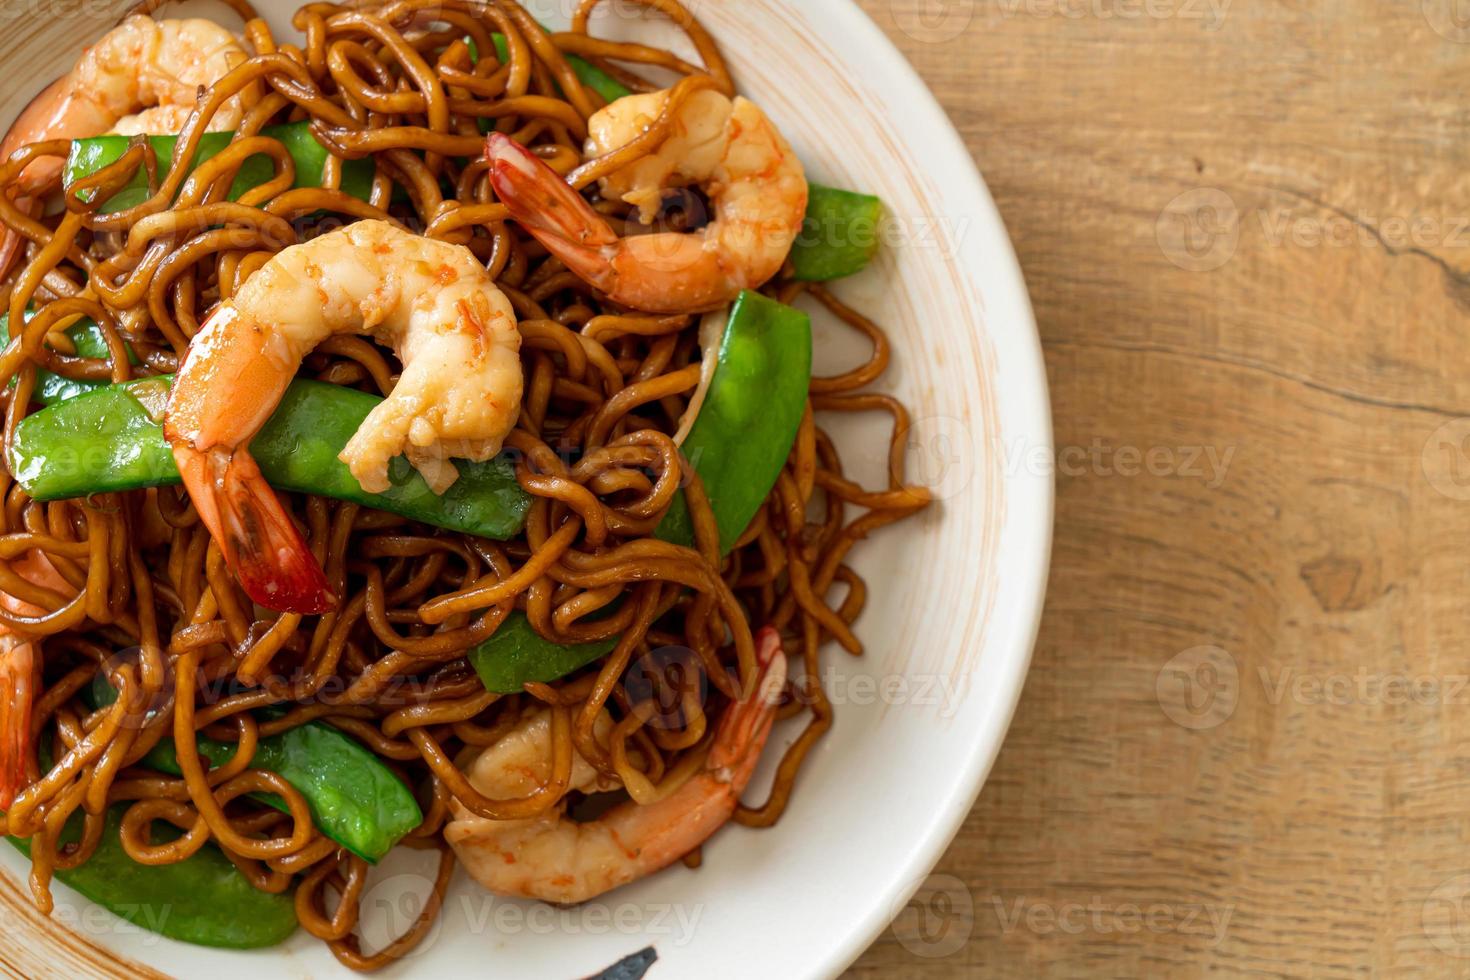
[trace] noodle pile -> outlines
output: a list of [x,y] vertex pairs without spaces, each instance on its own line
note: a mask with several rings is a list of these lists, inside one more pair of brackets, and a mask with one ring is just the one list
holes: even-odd
[[[454,866],[441,834],[452,799],[489,818],[527,817],[557,804],[566,788],[552,785],[524,800],[486,800],[454,765],[465,751],[491,744],[531,709],[548,706],[563,724],[553,726],[597,769],[630,785],[656,787],[706,741],[721,711],[755,676],[752,626],[776,625],[794,659],[781,716],[807,715],[806,727],[784,756],[768,802],[735,815],[746,826],[771,826],[785,809],[803,759],[833,721],[818,673],[818,646],[833,638],[852,655],[862,650],[850,626],[865,605],[866,585],[846,563],[851,548],[871,531],[922,509],[928,496],[901,483],[908,414],[892,397],[861,391],[885,371],[890,347],[881,329],[819,287],[777,278],[764,291],[789,304],[808,297],[872,342],[872,358],[840,376],[814,378],[798,438],[774,491],[729,558],[720,559],[714,519],[698,480],[670,438],[699,379],[697,317],[648,315],[612,308],[509,221],[487,186],[480,119],[529,146],[580,189],[656,145],[682,98],[702,87],[734,91],[714,41],[675,0],[641,0],[682,26],[704,62],[693,66],[663,50],[593,38],[586,31],[595,0],[581,3],[569,32],[546,35],[513,0],[401,0],[374,9],[311,3],[295,14],[301,47],[277,40],[244,0],[235,0],[252,58],[206,91],[182,133],[174,161],[188,161],[213,112],[230,96],[254,86],[257,97],[230,146],[189,174],[160,166],[143,140],[119,160],[68,193],[61,213],[37,219],[0,194],[0,219],[29,242],[5,289],[11,325],[35,315],[0,356],[6,446],[28,410],[38,368],[79,379],[123,380],[174,371],[207,314],[278,250],[351,220],[377,217],[470,248],[487,266],[520,317],[526,388],[519,424],[506,443],[532,504],[524,533],[505,543],[449,532],[328,498],[284,493],[341,603],[325,616],[256,615],[180,487],[34,502],[5,474],[0,589],[45,609],[33,618],[0,608],[0,625],[41,645],[27,786],[6,815],[7,833],[31,837],[35,902],[49,911],[52,872],[83,864],[99,843],[108,806],[129,803],[120,831],[126,853],[145,864],[179,861],[212,842],[259,888],[280,893],[295,884],[299,920],[349,967],[373,970],[408,952],[429,929]],[[369,955],[354,931],[369,867],[314,828],[303,796],[275,773],[249,768],[257,740],[318,719],[358,738],[417,791],[426,819],[403,843],[440,852],[433,897],[407,933]],[[568,643],[619,636],[614,652],[564,680],[505,696],[487,693],[464,655],[518,607],[540,633]],[[577,80],[564,55],[585,57],[636,91],[658,88],[627,65],[678,72],[669,108],[647,135],[609,158],[583,163],[585,120],[603,101]],[[815,413],[884,411],[893,417],[888,487],[868,491],[851,481]],[[362,337],[333,337],[308,357],[302,375],[385,395],[394,385],[397,361]],[[321,189],[292,189],[292,161],[261,127],[304,118],[331,153]],[[177,740],[182,779],[134,765],[159,740],[196,730],[240,745],[232,762],[210,770],[189,736]],[[680,486],[686,491],[699,545],[684,549],[651,536]],[[11,567],[32,548],[43,552],[76,590],[74,598],[34,586]],[[232,204],[225,197],[243,160],[261,152],[273,157],[277,176]],[[108,359],[80,358],[59,332],[82,316],[95,320],[109,343]],[[147,202],[115,214],[100,214],[95,203],[142,171],[154,192]],[[364,158],[374,166],[370,201],[339,191],[343,160]],[[12,186],[30,159],[66,154],[62,141],[31,145],[0,167],[0,187]],[[93,710],[82,695],[100,672],[120,694],[113,705]],[[82,813],[82,841],[58,845],[62,824]],[[606,743],[593,738],[593,722],[606,710],[616,722]],[[258,791],[280,795],[289,813],[250,799]],[[508,59],[496,60],[492,31],[506,36]],[[627,207],[605,200],[595,206],[616,221]]]

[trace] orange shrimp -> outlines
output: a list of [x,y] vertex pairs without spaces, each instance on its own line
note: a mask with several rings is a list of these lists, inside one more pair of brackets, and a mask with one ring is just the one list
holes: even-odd
[[[619,238],[603,217],[534,154],[502,133],[490,133],[485,144],[492,185],[514,219],[573,271],[617,303],[647,312],[679,313],[709,311],[729,303],[742,289],[759,287],[779,270],[801,228],[809,193],[803,167],[781,134],[753,102],[706,89],[693,93],[683,102],[666,138],[655,151],[601,179],[601,194],[637,206],[641,222],[649,225],[658,213],[665,188],[696,185],[703,189],[714,211],[711,222],[691,233],[661,232]],[[587,157],[602,157],[638,137],[664,110],[668,90],[620,97],[588,119]]]
[[[31,708],[39,685],[40,659],[37,642],[0,626],[0,810],[8,809],[29,778],[28,768],[31,755]],[[14,571],[33,584],[71,597],[76,591],[40,551],[31,551],[11,566]],[[34,617],[44,613],[43,609],[8,593],[0,592],[0,604],[13,615]]]
[[[445,837],[471,876],[490,892],[560,903],[581,902],[662,869],[703,843],[731,818],[752,775],[771,730],[787,667],[778,633],[768,626],[757,634],[758,685],[750,696],[729,706],[719,722],[702,768],[670,794],[646,806],[628,800],[596,820],[578,823],[566,817],[564,803],[539,817],[497,821],[479,817],[455,802],[455,818],[445,827]],[[525,794],[549,779],[553,757],[548,713],[534,713],[514,731],[481,752],[468,767],[469,778],[478,791],[501,799]],[[588,793],[617,788],[574,752],[571,788]]]
[[511,303],[494,285],[484,265],[467,248],[418,236],[383,221],[360,221],[279,252],[218,307],[194,339],[172,386],[163,429],[193,504],[247,593],[258,604],[277,610],[310,614],[325,612],[335,603],[320,565],[246,448],[273,412],[308,352],[335,334],[365,334],[396,349],[404,369],[391,395],[372,410],[339,456],[366,492],[383,492],[389,488],[388,464],[402,453],[438,494],[459,477],[451,458],[485,460],[495,455],[518,417],[523,384],[519,333]]
[[[25,145],[52,139],[76,139],[112,132],[124,134],[177,133],[196,105],[199,89],[220,79],[248,56],[240,41],[222,27],[204,19],[156,20],[133,14],[84,52],[72,71],[52,83],[23,110],[0,143],[0,161]],[[62,168],[62,160],[48,157],[31,161],[16,184],[16,205],[33,212],[37,203],[30,197],[54,183]],[[235,129],[257,96],[253,86],[226,101],[208,123],[211,130]],[[5,274],[24,240],[12,230],[0,244],[0,275]]]

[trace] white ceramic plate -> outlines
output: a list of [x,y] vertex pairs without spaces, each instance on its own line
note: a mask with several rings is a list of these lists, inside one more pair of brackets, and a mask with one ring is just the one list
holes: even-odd
[[[660,956],[650,977],[817,977],[837,974],[876,938],[937,860],[964,819],[1001,744],[1026,672],[1045,585],[1051,530],[1050,429],[1043,363],[1025,288],[1004,228],[965,147],[924,85],[880,31],[849,0],[693,0],[693,9],[721,43],[743,91],[773,116],[817,180],[880,194],[891,219],[875,266],[835,290],[888,328],[895,360],[881,387],[900,396],[915,414],[908,476],[933,488],[941,500],[923,516],[877,534],[856,551],[856,564],[871,586],[869,605],[858,625],[868,653],[858,660],[830,648],[825,657],[837,723],[807,761],[788,812],[774,830],[725,829],[707,846],[701,870],[673,869],[573,910],[489,898],[459,873],[438,926],[422,947],[388,974],[579,978],[651,944]],[[192,947],[140,932],[57,886],[59,933],[29,908],[23,862],[6,847],[0,892],[8,922],[0,937],[0,962],[26,976],[126,973],[141,963],[175,976],[346,976],[322,945],[302,933],[281,949],[235,954]],[[86,44],[105,31],[125,5],[6,0],[0,13],[0,118],[10,118]],[[420,855],[398,855],[377,872],[364,902],[371,941],[401,927],[428,883]],[[854,473],[880,484],[888,431],[878,418],[825,418]],[[613,0],[596,32],[670,42],[666,23],[634,22],[634,5]],[[862,360],[863,347],[828,324],[818,323],[817,369],[821,374]],[[780,750],[799,728],[778,730],[750,796],[760,797]],[[296,0],[256,0],[283,38]],[[550,23],[566,23],[571,0],[539,11]]]

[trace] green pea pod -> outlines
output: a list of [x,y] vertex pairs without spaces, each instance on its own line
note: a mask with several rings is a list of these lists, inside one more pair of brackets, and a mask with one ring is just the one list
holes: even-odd
[[[722,554],[730,550],[762,506],[786,462],[804,414],[810,384],[812,347],[809,315],[751,290],[741,291],[732,307],[717,355],[717,364],[698,414],[681,448],[699,475],[718,524]],[[682,491],[654,533],[663,540],[688,546],[695,542]]]
[[796,279],[806,281],[824,281],[851,275],[865,268],[875,255],[879,244],[879,226],[882,216],[882,202],[875,196],[833,188],[809,182],[809,196],[803,226],[789,253]]
[[[412,793],[371,751],[329,724],[313,722],[260,740],[250,766],[278,774],[304,795],[310,806],[314,823],[325,835],[370,863],[377,863],[404,836],[422,823],[423,815]],[[173,775],[180,775],[175,744],[169,739],[161,741],[143,760],[143,764]],[[217,767],[233,758],[237,745],[200,736],[197,743],[200,755]],[[288,809],[283,799],[273,794],[255,794],[260,801],[284,812]]]
[[[121,817],[128,804],[119,804],[109,809],[101,840],[93,855],[78,868],[56,871],[56,878],[90,900],[137,926],[173,939],[204,946],[237,949],[272,947],[284,942],[298,927],[292,893],[271,894],[255,889],[217,847],[209,844],[184,861],[154,867],[134,862],[122,848],[119,833]],[[64,844],[80,839],[82,820],[79,812],[65,825],[60,838]],[[21,852],[30,855],[29,841],[13,837],[8,840]]]
[[[49,405],[107,385],[108,381],[74,380],[39,368],[31,399],[38,404]],[[110,354],[100,329],[92,320],[84,318],[65,331],[65,335],[73,342],[78,356],[97,359],[106,359]],[[0,345],[10,341],[9,316],[7,312],[0,315]],[[130,348],[127,354],[131,363],[139,363]],[[29,321],[34,311],[27,310],[25,319]]]
[[[717,364],[699,413],[681,448],[700,476],[718,525],[722,553],[729,552],[767,497],[789,455],[806,406],[812,358],[810,320],[805,313],[749,290],[742,292],[733,305],[717,355]],[[553,681],[612,651],[616,638],[571,645],[560,645],[537,634],[523,613],[515,610],[496,631],[467,655],[488,690],[499,693],[520,692],[527,681]],[[695,542],[682,489],[654,533],[663,540],[687,546]]]
[[[320,187],[328,152],[311,134],[308,121],[300,121],[262,128],[261,134],[281,142],[295,164],[295,188]],[[70,188],[75,182],[93,174],[122,157],[134,138],[115,134],[74,140],[63,173],[64,186]],[[236,200],[247,191],[269,181],[274,175],[274,164],[268,156],[257,154],[246,159],[239,169],[229,192],[229,200]],[[150,197],[146,171],[140,167],[130,180],[99,207],[100,213],[112,213],[136,206]],[[344,161],[339,189],[351,196],[367,200],[375,168],[370,160]],[[226,148],[234,136],[231,132],[205,133],[200,139],[190,171]],[[177,136],[148,136],[156,155],[158,174],[168,173],[177,142]],[[91,191],[82,191],[83,200],[90,200]]]
[[[327,836],[371,863],[377,863],[402,837],[422,823],[423,815],[414,795],[377,756],[340,730],[324,722],[309,722],[296,728],[259,739],[250,767],[277,773],[301,793],[310,806],[314,824]],[[182,775],[172,737],[161,740],[141,761],[142,765],[175,776]],[[238,745],[201,735],[197,736],[198,753],[215,768],[232,760]],[[115,702],[116,692],[99,673],[85,694],[94,709]],[[251,797],[286,813],[286,802],[276,794],[258,793]]]
[[534,630],[524,613],[517,610],[511,612],[494,634],[470,651],[468,658],[487,690],[496,693],[520,692],[528,681],[550,682],[573,672],[610,652],[616,644],[616,638],[573,644],[559,644],[543,637]]
[[[503,540],[520,532],[531,500],[517,484],[512,459],[503,455],[482,463],[455,461],[461,476],[443,495],[436,495],[402,456],[389,464],[390,489],[378,495],[364,491],[337,455],[380,398],[341,386],[300,379],[292,382],[271,418],[249,446],[267,482],[278,488],[347,500],[443,528]],[[35,500],[51,500],[180,483],[180,477],[159,423],[171,378],[160,376],[97,389],[31,414],[17,426],[8,459],[12,474]]]

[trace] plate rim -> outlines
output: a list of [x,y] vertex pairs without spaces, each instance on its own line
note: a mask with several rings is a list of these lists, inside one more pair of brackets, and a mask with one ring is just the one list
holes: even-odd
[[[1055,490],[1051,474],[1007,466],[995,486],[1005,505],[996,553],[1005,564],[1005,574],[993,588],[998,600],[975,653],[988,652],[985,694],[977,723],[964,727],[962,761],[933,800],[933,817],[911,832],[866,902],[853,907],[859,914],[827,943],[808,946],[806,955],[793,955],[792,973],[837,976],[854,962],[885,932],[953,842],[992,771],[1019,704],[1041,622],[1051,555]],[[905,130],[924,132],[928,150],[957,182],[953,206],[974,218],[975,246],[955,258],[956,267],[974,281],[984,281],[985,320],[969,327],[993,347],[996,371],[983,382],[993,388],[1000,433],[1054,459],[1052,421],[1042,346],[1024,276],[1002,218],[972,154],[936,97],[894,41],[855,0],[804,0],[808,11],[827,16],[846,47],[873,54],[904,100]],[[125,957],[114,945],[102,943],[112,956]]]
[[[1051,473],[1029,472],[1023,467],[1001,476],[1008,513],[1002,524],[1034,546],[1019,553],[1000,551],[1020,567],[1008,567],[1005,580],[1014,583],[1009,590],[1019,600],[1008,635],[988,638],[984,645],[1002,650],[998,674],[988,677],[998,709],[972,731],[973,744],[961,777],[951,781],[952,794],[936,806],[936,816],[917,837],[897,878],[904,884],[877,897],[865,915],[818,962],[818,969],[831,978],[840,975],[881,937],[946,853],[977,801],[1009,732],[1030,667],[1045,605],[1054,531],[1055,486]],[[855,0],[815,0],[818,6],[840,10],[848,19],[855,46],[880,49],[910,91],[904,93],[906,110],[918,117],[912,125],[936,136],[944,145],[930,148],[954,159],[976,197],[977,231],[990,237],[983,250],[990,267],[987,274],[1005,281],[1011,305],[1006,326],[1015,329],[1007,338],[1005,369],[1026,374],[1005,383],[1023,398],[1029,391],[1031,404],[1001,426],[1003,434],[1024,439],[1024,445],[1054,459],[1054,438],[1048,383],[1041,340],[1024,275],[1006,226],[974,157],[931,89],[896,43]],[[975,273],[972,261],[959,260],[965,271]],[[986,293],[987,310],[995,296]]]

